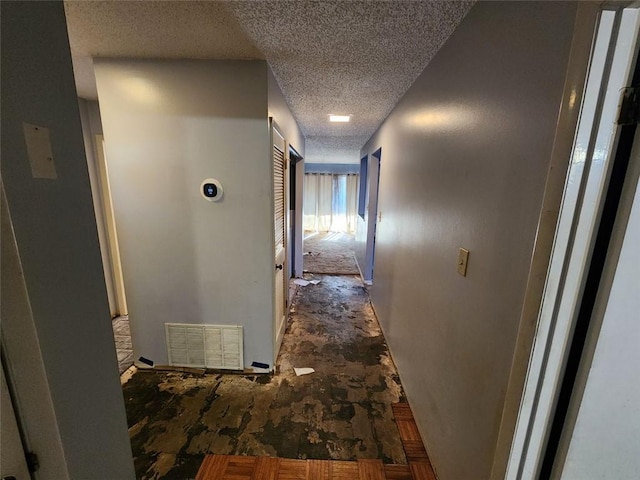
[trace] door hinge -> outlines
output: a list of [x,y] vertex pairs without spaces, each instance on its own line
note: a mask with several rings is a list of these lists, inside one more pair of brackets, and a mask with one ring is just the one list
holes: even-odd
[[25,457],[28,469],[31,473],[38,471],[40,466],[39,461],[38,455],[34,452],[26,452]]
[[634,125],[640,123],[640,87],[625,87],[622,91],[618,114],[617,125]]

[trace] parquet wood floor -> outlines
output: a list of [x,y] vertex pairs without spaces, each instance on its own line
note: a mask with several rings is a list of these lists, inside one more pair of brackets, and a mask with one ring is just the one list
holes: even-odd
[[437,480],[413,417],[410,407],[405,402],[391,405],[409,465],[384,465],[380,459],[361,459],[357,461],[307,460],[286,459],[273,457],[259,457],[228,455],[208,455],[203,462],[195,480]]

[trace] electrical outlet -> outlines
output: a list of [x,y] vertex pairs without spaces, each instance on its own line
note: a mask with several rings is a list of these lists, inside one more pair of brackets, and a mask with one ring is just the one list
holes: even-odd
[[466,277],[468,261],[469,251],[463,248],[459,248],[459,251],[457,263],[457,271],[461,276]]

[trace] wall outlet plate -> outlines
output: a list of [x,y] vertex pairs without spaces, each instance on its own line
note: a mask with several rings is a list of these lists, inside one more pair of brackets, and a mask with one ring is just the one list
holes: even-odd
[[457,263],[457,272],[462,276],[466,277],[468,261],[469,254],[468,250],[463,248],[459,248],[459,251]]

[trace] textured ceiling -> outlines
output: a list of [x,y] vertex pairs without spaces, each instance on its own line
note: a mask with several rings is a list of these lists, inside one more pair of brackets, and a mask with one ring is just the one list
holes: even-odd
[[[82,97],[97,98],[91,57],[238,59],[266,59],[270,64],[294,115],[307,139],[307,161],[357,162],[360,148],[383,120],[466,14],[473,2],[306,0],[283,1],[66,1],[65,6],[78,92]],[[327,117],[328,113],[354,115],[349,124],[330,124]]]

